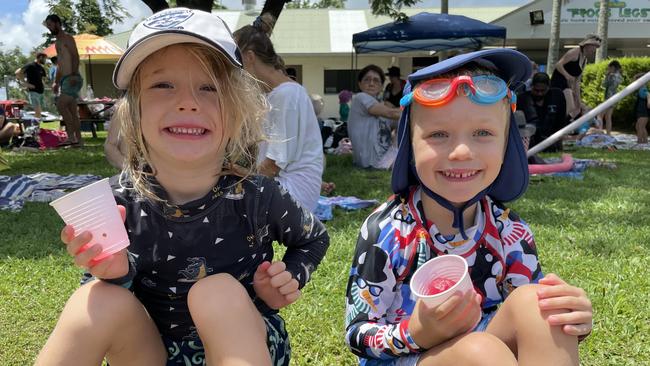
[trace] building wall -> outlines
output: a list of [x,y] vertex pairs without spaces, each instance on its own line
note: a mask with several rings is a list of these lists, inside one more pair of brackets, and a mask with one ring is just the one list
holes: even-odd
[[[518,9],[491,22],[491,24],[503,26],[507,28],[507,44],[513,46],[537,62],[545,63],[550,33],[550,26],[552,19],[552,0],[537,0],[525,5]],[[628,0],[624,2],[611,2],[611,6],[625,6],[621,8],[612,8],[608,26],[608,57],[635,56],[650,56],[650,50],[647,46],[650,42],[650,2],[646,0]],[[589,33],[597,33],[597,15],[594,15],[598,1],[588,0],[569,0],[562,3],[560,31],[560,56],[565,52],[564,45],[575,45]],[[544,24],[538,25],[531,25],[529,15],[530,11],[542,10],[544,14]]]
[[[286,65],[302,65],[302,84],[310,94],[318,94],[323,97],[325,105],[321,117],[325,118],[332,117],[338,117],[339,103],[337,94],[325,94],[324,89],[325,84],[324,79],[324,70],[349,70],[351,67],[351,58],[350,54],[333,56],[328,55],[312,56],[283,56]],[[397,66],[401,68],[402,78],[404,78],[410,73],[411,65],[411,57],[382,56],[364,56],[358,55],[356,62],[358,71],[369,64],[374,64],[386,71],[391,66]]]

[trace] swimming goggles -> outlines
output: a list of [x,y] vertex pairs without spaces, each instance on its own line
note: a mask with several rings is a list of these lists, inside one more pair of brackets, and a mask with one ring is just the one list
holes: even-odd
[[466,96],[474,103],[482,105],[490,105],[498,102],[507,96],[510,101],[512,111],[516,111],[516,96],[507,86],[503,80],[493,75],[487,75],[473,76],[464,75],[449,79],[431,79],[420,84],[415,87],[414,91],[403,96],[400,101],[400,106],[404,108],[412,103],[413,99],[419,104],[430,107],[438,107],[448,103],[457,95],[462,95]]

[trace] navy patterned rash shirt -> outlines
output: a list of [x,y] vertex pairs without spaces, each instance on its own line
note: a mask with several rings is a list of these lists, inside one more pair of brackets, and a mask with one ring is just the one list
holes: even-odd
[[[124,277],[107,281],[129,288],[143,304],[156,324],[161,334],[169,339],[190,341],[199,339],[188,309],[187,296],[192,285],[200,279],[213,274],[228,273],[241,282],[261,314],[278,313],[256,297],[253,287],[253,276],[258,266],[264,261],[273,261],[273,241],[288,247],[282,259],[301,289],[308,282],[312,273],[323,258],[329,245],[329,237],[323,224],[308,210],[298,205],[290,195],[273,180],[258,176],[245,178],[229,175],[221,177],[214,188],[204,198],[178,206],[171,206],[141,198],[126,184],[121,188],[117,177],[110,178],[117,203],[126,207],[126,225],[130,241],[128,249],[130,265],[129,273]],[[166,198],[164,192],[156,192],[162,199]]]

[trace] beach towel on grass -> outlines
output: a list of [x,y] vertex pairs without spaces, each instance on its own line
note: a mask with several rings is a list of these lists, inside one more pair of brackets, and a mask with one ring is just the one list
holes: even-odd
[[22,208],[25,201],[42,202],[49,202],[66,194],[64,190],[71,189],[77,189],[96,181],[102,179],[102,177],[93,175],[72,175],[62,176],[50,173],[37,173],[28,175],[5,176],[0,175],[0,210],[6,210],[14,212],[19,212]]
[[325,221],[333,219],[333,206],[338,206],[347,210],[356,210],[373,206],[379,203],[377,200],[364,200],[351,196],[343,197],[345,196],[328,197],[320,196],[317,207],[314,213],[320,221]]
[[[609,169],[616,169],[616,164],[611,162],[589,159],[577,159],[573,158],[573,166],[570,171],[544,174],[536,174],[536,176],[552,176],[576,179],[580,180],[584,179],[584,172],[587,168],[592,167],[601,167]],[[561,162],[561,158],[548,158],[543,160],[548,164],[552,164]]]

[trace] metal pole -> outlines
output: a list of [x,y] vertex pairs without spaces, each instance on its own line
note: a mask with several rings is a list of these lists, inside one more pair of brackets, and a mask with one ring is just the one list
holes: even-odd
[[610,107],[617,103],[622,99],[636,90],[640,88],[646,83],[650,82],[650,71],[643,76],[627,86],[626,88],[614,95],[575,121],[556,132],[545,140],[536,145],[528,150],[527,155],[529,157],[543,150],[562,138],[564,136],[580,126],[585,122],[600,114]]

